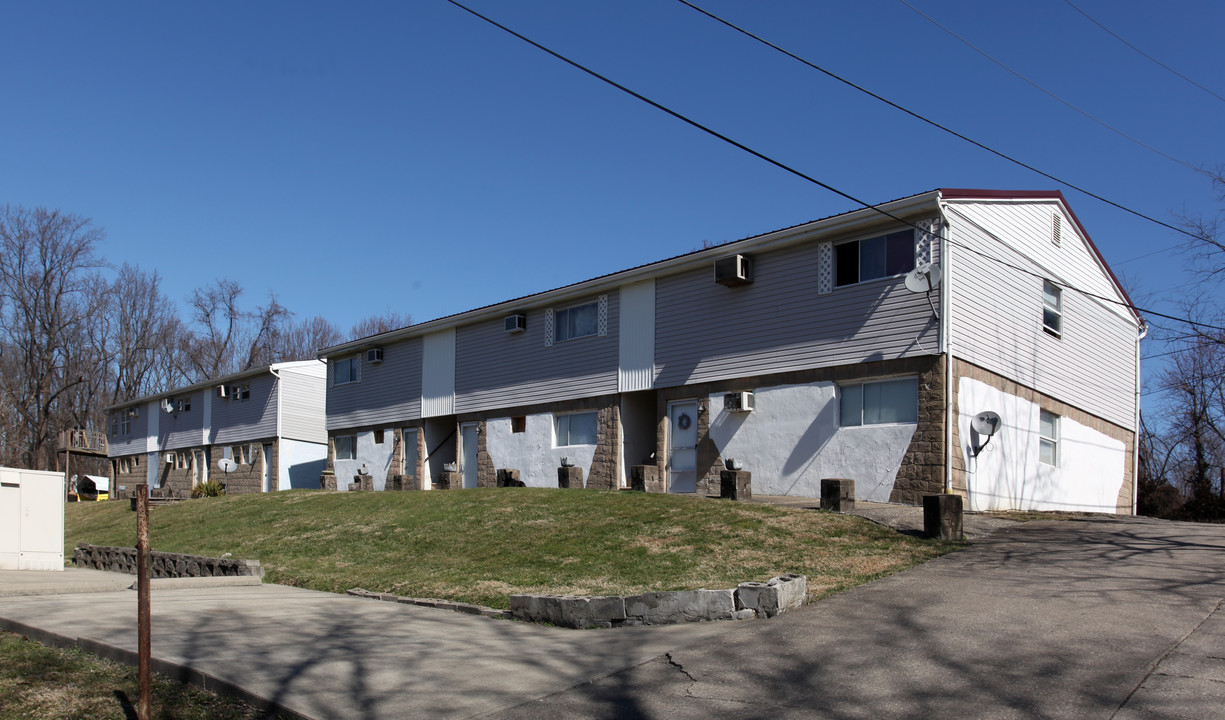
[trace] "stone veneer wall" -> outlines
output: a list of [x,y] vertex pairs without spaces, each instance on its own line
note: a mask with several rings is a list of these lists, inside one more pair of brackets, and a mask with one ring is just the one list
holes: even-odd
[[[139,464],[134,466],[131,472],[120,472],[120,458],[111,458],[111,488],[109,494],[110,499],[126,499],[135,496],[135,485],[147,483],[148,471],[147,465],[148,459],[146,454],[142,453],[137,455],[123,457],[139,458]],[[120,491],[120,486],[127,488]]]
[[[953,370],[953,395],[955,416],[959,408],[959,379],[964,377],[976,380],[996,389],[1037,405],[1044,409],[1083,425],[1123,443],[1125,448],[1124,465],[1124,478],[1116,504],[1117,511],[1121,514],[1131,514],[1135,483],[1134,472],[1135,433],[1028,387],[960,359],[954,359]],[[959,450],[962,446],[958,424],[954,421],[953,426],[952,487],[957,494],[967,497],[966,465],[963,453]]]
[[[264,471],[263,452],[263,444],[272,444],[272,466],[273,490],[278,489],[279,444],[273,439],[262,441],[251,441],[213,446],[211,454],[212,461],[209,472],[209,479],[227,484],[227,494],[242,494],[262,492]],[[222,458],[225,446],[231,448],[241,445],[247,445],[252,455],[250,464],[240,464],[236,470],[226,474],[218,466],[218,462]]]
[[[154,578],[244,576],[264,577],[264,570],[258,561],[232,558],[220,558],[155,551],[150,551],[150,575]],[[138,571],[137,548],[102,546],[80,543],[73,551],[73,560],[76,567],[126,573],[135,575]]]
[[762,387],[820,382],[848,382],[894,375],[917,374],[919,387],[917,427],[898,472],[889,501],[914,505],[921,504],[923,495],[942,492],[944,485],[944,422],[945,384],[944,355],[887,360],[756,376],[658,390],[657,466],[662,477],[666,477],[668,442],[667,402],[675,400],[698,399],[697,493],[716,496],[720,494],[720,473],[723,468],[723,460],[709,435],[710,413],[708,399],[711,394],[747,391]]

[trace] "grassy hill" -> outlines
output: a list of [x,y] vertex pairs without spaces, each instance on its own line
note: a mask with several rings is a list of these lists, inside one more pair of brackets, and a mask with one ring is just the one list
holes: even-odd
[[[439,492],[328,493],[308,490],[202,499],[151,509],[151,543],[154,550],[258,559],[266,569],[265,581],[335,592],[355,587],[410,596],[443,598],[507,608],[510,594],[523,592],[584,595],[629,594],[647,591],[733,587],[738,583],[793,572],[807,575],[811,595],[826,595],[917,564],[956,548],[955,544],[912,538],[856,517],[814,511],[664,494],[524,488],[505,488]],[[134,547],[137,521],[127,502],[69,503],[66,520],[67,553],[79,542]]]

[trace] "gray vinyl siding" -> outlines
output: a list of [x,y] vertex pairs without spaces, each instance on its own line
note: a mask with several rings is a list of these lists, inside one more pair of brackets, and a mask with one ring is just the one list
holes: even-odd
[[244,400],[232,398],[212,398],[211,443],[223,444],[275,437],[277,433],[277,418],[278,396],[276,379],[270,373],[231,383],[237,386],[250,385],[250,397]]
[[[815,243],[768,253],[754,254],[755,280],[751,285],[732,289],[714,283],[710,265],[656,280],[656,387],[666,387],[771,373],[938,353],[938,328],[926,295],[907,292],[901,278],[886,278],[833,289],[829,294],[818,294],[818,251]],[[931,295],[939,309],[938,292]]]
[[[147,452],[147,442],[149,403],[142,403],[136,406],[139,410],[139,417],[132,418],[130,424],[130,434],[119,437],[109,436],[110,418],[108,414],[107,421],[108,443],[108,455],[113,457],[136,454],[142,454]],[[115,412],[127,411],[125,407],[123,410]]]
[[[1010,268],[966,250],[954,249],[952,262],[951,313],[952,353],[958,357],[1123,427],[1135,429],[1135,370],[1136,323],[1120,315],[1117,309],[1068,289],[1062,291],[1062,338],[1056,338],[1043,331],[1042,279]],[[953,240],[1045,276],[1089,264],[1088,248],[1064,241],[1060,252],[1044,258],[1045,270],[996,241],[982,231],[953,219]],[[1086,283],[1096,288],[1100,282]]]
[[183,412],[168,413],[158,408],[159,415],[159,447],[168,450],[201,446],[205,444],[204,435],[204,391],[198,390],[189,394],[185,393],[171,396],[175,399],[186,397],[191,397],[191,410]]
[[[545,346],[545,307],[527,310],[527,331],[519,334],[506,334],[502,318],[496,318],[458,328],[456,334],[456,389],[455,412],[460,413],[617,393],[619,345],[618,339],[620,306],[618,292],[608,291],[608,334],[582,337]],[[557,306],[564,307],[596,299],[595,294]]]
[[422,339],[417,337],[383,346],[385,360],[380,364],[368,364],[364,351],[360,357],[361,368],[358,382],[327,387],[326,428],[332,430],[389,422],[397,422],[420,418],[421,387]]
[[319,373],[305,373],[288,369],[280,370],[281,427],[280,436],[284,438],[321,443],[327,443],[327,434],[325,428],[326,376]]

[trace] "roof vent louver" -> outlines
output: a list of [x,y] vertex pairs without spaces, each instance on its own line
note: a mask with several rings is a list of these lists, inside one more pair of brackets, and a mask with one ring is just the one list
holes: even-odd
[[734,287],[747,285],[753,283],[753,263],[751,257],[739,254],[717,259],[714,264],[714,278],[716,283],[729,287]]

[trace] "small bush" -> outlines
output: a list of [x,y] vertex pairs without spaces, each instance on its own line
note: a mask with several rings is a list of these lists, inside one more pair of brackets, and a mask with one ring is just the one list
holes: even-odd
[[210,480],[192,487],[191,496],[193,498],[224,496],[226,493],[224,485],[212,480]]

